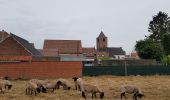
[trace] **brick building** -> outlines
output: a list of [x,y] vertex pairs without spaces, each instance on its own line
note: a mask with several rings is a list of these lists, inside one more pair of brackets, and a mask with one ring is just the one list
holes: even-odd
[[3,61],[28,61],[32,60],[32,57],[41,56],[42,56],[40,52],[36,49],[34,47],[32,44],[33,43],[30,43],[26,40],[22,38],[11,33],[9,35],[8,33],[3,31],[4,32],[0,32],[1,36],[0,34],[1,38],[0,45],[0,60]]
[[46,40],[44,41],[43,50],[41,51],[46,51],[48,52],[50,50],[57,50],[56,52],[56,54],[57,52],[60,57],[61,61],[82,61],[83,57],[82,51],[82,47],[81,40]]
[[121,48],[123,47],[108,47],[108,39],[107,38],[102,31],[101,32],[97,38],[96,37],[97,52],[97,56],[98,58],[105,57],[109,57],[113,59],[124,59],[125,57],[125,51]]
[[95,47],[83,47],[82,50],[84,56],[88,59],[94,59],[95,57],[96,51]]
[[84,55],[83,64],[85,66],[93,66],[94,64],[95,59],[96,55],[96,51],[95,47],[86,47],[82,49],[83,51],[83,57]]
[[[0,31],[0,77],[9,77],[13,79],[24,78],[48,78],[67,77],[71,77],[76,76],[81,77],[82,75],[82,62],[80,61],[60,61],[60,59],[58,56],[58,49],[46,49],[43,51],[39,50],[45,55],[43,55],[34,47],[33,43],[30,43],[26,40],[22,38],[11,33],[9,35],[8,33],[4,31]],[[77,54],[76,49],[73,53],[71,47],[68,53],[70,53],[75,55],[79,54],[78,55],[82,52],[78,52]],[[64,52],[68,52],[62,49],[60,49]],[[49,56],[51,57],[47,57],[47,55]]]

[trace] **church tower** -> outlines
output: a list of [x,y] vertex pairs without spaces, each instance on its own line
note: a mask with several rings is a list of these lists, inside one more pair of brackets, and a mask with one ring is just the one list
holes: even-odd
[[97,38],[96,39],[97,50],[107,48],[107,41],[108,43],[107,38],[102,31],[101,32]]

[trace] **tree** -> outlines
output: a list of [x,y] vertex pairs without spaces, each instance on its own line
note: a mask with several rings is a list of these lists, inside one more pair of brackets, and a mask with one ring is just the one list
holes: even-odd
[[168,55],[170,54],[170,34],[167,33],[170,33],[170,17],[168,17],[168,14],[160,11],[157,15],[153,16],[153,20],[150,21],[149,25],[148,30],[151,34],[148,36],[146,36],[146,39],[138,41],[137,41],[135,46],[137,51],[138,51],[139,56],[144,59],[155,59],[159,61],[164,58]]
[[170,55],[170,34],[165,34],[162,40],[162,44],[164,49],[164,51],[166,55]]
[[168,14],[160,11],[157,15],[153,16],[153,20],[152,21],[151,20],[149,24],[148,31],[152,34],[150,34],[149,38],[157,41],[162,41],[160,40],[164,37],[162,36],[167,33],[170,29],[170,17],[168,17]]
[[168,65],[170,64],[170,55],[166,56],[163,56],[161,60],[162,63]]
[[154,41],[150,39],[145,39],[143,40],[137,41],[135,46],[136,50],[141,58],[144,59],[157,59],[155,60],[160,61],[163,56],[163,48],[161,44],[161,43]]

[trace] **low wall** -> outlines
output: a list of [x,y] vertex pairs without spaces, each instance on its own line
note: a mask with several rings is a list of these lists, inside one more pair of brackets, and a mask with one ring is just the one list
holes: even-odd
[[71,77],[76,76],[81,77],[82,75],[82,62],[53,62],[49,61],[51,62],[20,62],[2,63],[1,61],[0,66],[0,77],[7,76],[14,79],[19,78],[50,78],[67,77]]

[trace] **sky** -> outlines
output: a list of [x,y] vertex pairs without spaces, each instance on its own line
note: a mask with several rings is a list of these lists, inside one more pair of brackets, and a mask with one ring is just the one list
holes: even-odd
[[67,40],[82,40],[82,47],[92,47],[96,46],[96,39],[102,30],[108,38],[108,47],[122,47],[126,52],[128,54],[134,50],[134,47],[137,41],[145,38],[145,35],[149,35],[148,29],[148,25],[154,15],[155,15],[160,11],[167,12],[170,16],[170,0],[0,0],[0,30],[4,30],[10,32],[19,36],[29,41],[34,43],[36,48],[40,49],[43,47],[44,39]]

